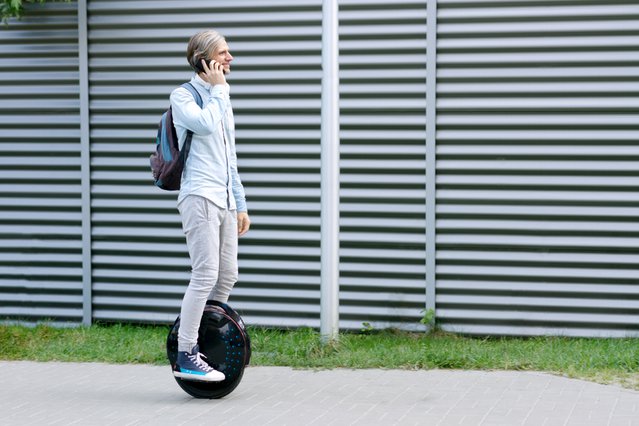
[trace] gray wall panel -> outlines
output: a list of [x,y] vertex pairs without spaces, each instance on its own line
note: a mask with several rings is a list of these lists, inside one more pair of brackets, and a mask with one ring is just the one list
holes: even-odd
[[[639,224],[639,198],[635,190],[639,181],[639,5],[631,1],[517,0],[340,0],[340,317],[341,328],[384,327],[418,328],[426,301],[426,228],[432,219],[428,242],[436,241],[433,275],[438,323],[446,330],[475,334],[639,336]],[[14,21],[0,33],[0,83],[5,96],[0,101],[0,319],[81,323],[83,295],[83,230],[90,229],[92,299],[93,319],[110,321],[169,322],[175,318],[189,277],[189,261],[175,204],[176,195],[152,187],[148,162],[160,113],[168,106],[169,91],[190,78],[184,57],[187,40],[198,29],[216,27],[226,35],[236,59],[230,78],[237,127],[239,167],[246,189],[254,229],[240,242],[240,280],[230,299],[250,324],[274,326],[319,326],[320,270],[320,127],[322,2],[318,0],[158,1],[88,0],[90,161],[83,162],[81,145],[78,23],[76,3],[31,6],[24,21]],[[82,211],[83,170],[90,166],[90,219]],[[427,158],[437,188],[428,186],[437,214],[426,217]],[[436,37],[427,40],[427,4],[437,16]],[[427,52],[432,61],[426,86]],[[437,99],[427,105],[426,90]]]
[[627,2],[517,1],[508,2],[440,0],[438,20],[437,244],[437,310],[439,322],[447,330],[484,334],[639,335],[639,281],[634,260],[639,250],[637,231],[637,181],[639,89],[636,71],[639,27],[639,6]]
[[375,327],[417,327],[425,305],[424,285],[425,275],[425,131],[426,85],[425,76],[426,54],[426,2],[405,1],[387,2],[363,1],[341,1],[339,10],[340,28],[341,190],[340,323],[342,327],[361,328],[364,321]]
[[319,325],[319,165],[321,53],[321,1],[288,1],[272,2],[238,1],[228,4],[200,1],[182,2],[178,8],[174,2],[138,1],[131,2],[89,1],[89,17],[91,101],[94,269],[94,317],[109,320],[169,321],[175,318],[189,277],[189,260],[175,204],[177,194],[164,192],[152,186],[148,162],[158,118],[167,105],[170,91],[191,77],[185,58],[187,40],[197,29],[216,28],[225,35],[236,59],[229,80],[236,119],[239,166],[247,194],[253,230],[240,242],[240,280],[229,301],[242,312],[248,323],[270,325]]
[[78,52],[77,11],[75,3],[54,6],[27,6],[27,17],[20,21],[12,20],[0,33],[0,91],[4,94],[0,106],[0,206],[0,320],[9,319],[33,322],[45,320],[55,323],[79,322],[82,317],[82,260],[80,171]]

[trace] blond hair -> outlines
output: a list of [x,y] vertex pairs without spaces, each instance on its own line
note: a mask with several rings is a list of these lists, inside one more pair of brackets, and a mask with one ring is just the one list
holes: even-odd
[[192,36],[188,44],[187,51],[187,59],[191,67],[196,70],[202,59],[208,60],[212,59],[208,56],[213,53],[225,39],[220,33],[214,30],[205,30],[199,32]]

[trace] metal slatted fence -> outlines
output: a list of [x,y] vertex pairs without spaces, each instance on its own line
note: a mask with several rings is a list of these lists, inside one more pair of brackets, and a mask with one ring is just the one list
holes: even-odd
[[238,165],[245,187],[253,227],[240,244],[240,280],[229,301],[253,324],[284,325],[319,325],[319,122],[321,66],[321,3],[292,1],[263,2],[237,1],[227,5],[220,2],[90,1],[89,6],[89,41],[91,94],[94,297],[94,318],[113,320],[170,321],[176,314],[189,278],[189,262],[176,206],[176,193],[166,193],[150,185],[148,159],[155,127],[162,110],[167,108],[169,92],[191,76],[185,57],[187,39],[199,29],[215,28],[225,35],[236,58],[229,78],[237,130]]
[[0,281],[0,318],[18,319],[28,323],[46,320],[55,323],[78,322],[82,320],[82,240],[81,225],[80,156],[77,7],[74,3],[49,7],[28,8],[30,19],[23,21],[11,20],[10,24],[0,31],[0,127]]
[[[639,335],[639,300],[637,219],[639,74],[639,5],[632,1],[512,0],[343,0],[339,1],[341,150],[340,327],[359,328],[364,324],[415,328],[425,306],[425,235],[436,235],[436,302],[438,323],[447,330],[480,334]],[[0,84],[5,95],[0,102],[0,163],[0,314],[3,318],[78,323],[82,320],[83,241],[91,240],[92,318],[100,320],[169,322],[176,316],[189,275],[189,261],[175,205],[176,196],[152,187],[148,165],[157,122],[172,89],[191,77],[184,56],[187,40],[196,30],[213,27],[225,34],[236,57],[230,80],[237,127],[239,167],[246,187],[253,229],[240,243],[240,280],[230,299],[251,325],[319,326],[320,210],[321,1],[121,1],[89,0],[88,9],[91,217],[83,222],[81,150],[77,7],[74,2],[32,6],[25,21],[13,22],[0,33]],[[436,223],[427,234],[426,206],[436,202]],[[436,139],[427,143],[426,118],[436,119]],[[436,168],[426,169],[427,146],[436,146]],[[436,174],[436,191],[426,193],[426,172]],[[436,69],[426,86],[427,51]],[[427,12],[437,9],[437,22],[427,22]],[[437,103],[427,104],[426,91],[436,94]]]
[[484,334],[638,335],[639,329],[639,241],[637,237],[639,132],[637,63],[639,46],[639,6],[636,2],[514,1],[509,2],[442,0],[438,1],[437,172],[437,295],[438,317],[445,329]]
[[377,2],[373,1],[340,1],[340,19],[341,178],[341,245],[340,326],[361,327],[363,321],[374,327],[402,326],[417,327],[425,305],[424,281],[425,277],[425,191],[426,25],[426,5],[424,1]]

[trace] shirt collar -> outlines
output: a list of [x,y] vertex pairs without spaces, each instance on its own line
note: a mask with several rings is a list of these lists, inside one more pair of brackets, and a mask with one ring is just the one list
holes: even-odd
[[[196,73],[191,80],[192,83],[195,83],[199,85],[206,90],[207,93],[211,93],[213,86],[209,83],[205,81]],[[224,86],[227,92],[230,92],[230,86],[227,82]]]
[[192,82],[195,82],[204,88],[208,91],[210,91],[212,87],[209,83],[205,81],[196,73],[192,79]]

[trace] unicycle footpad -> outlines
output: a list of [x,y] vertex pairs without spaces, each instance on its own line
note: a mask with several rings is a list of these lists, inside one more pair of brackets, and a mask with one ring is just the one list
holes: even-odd
[[[199,351],[204,354],[209,364],[217,370],[225,374],[225,380],[218,382],[201,382],[175,377],[176,382],[186,392],[196,398],[206,398],[210,399],[221,398],[232,392],[239,384],[242,378],[245,366],[249,364],[251,354],[250,339],[240,315],[227,304],[214,301],[207,301],[201,320],[198,336]],[[178,317],[169,332],[167,339],[167,355],[172,368],[175,364],[177,359],[177,335],[179,327],[180,318]]]

